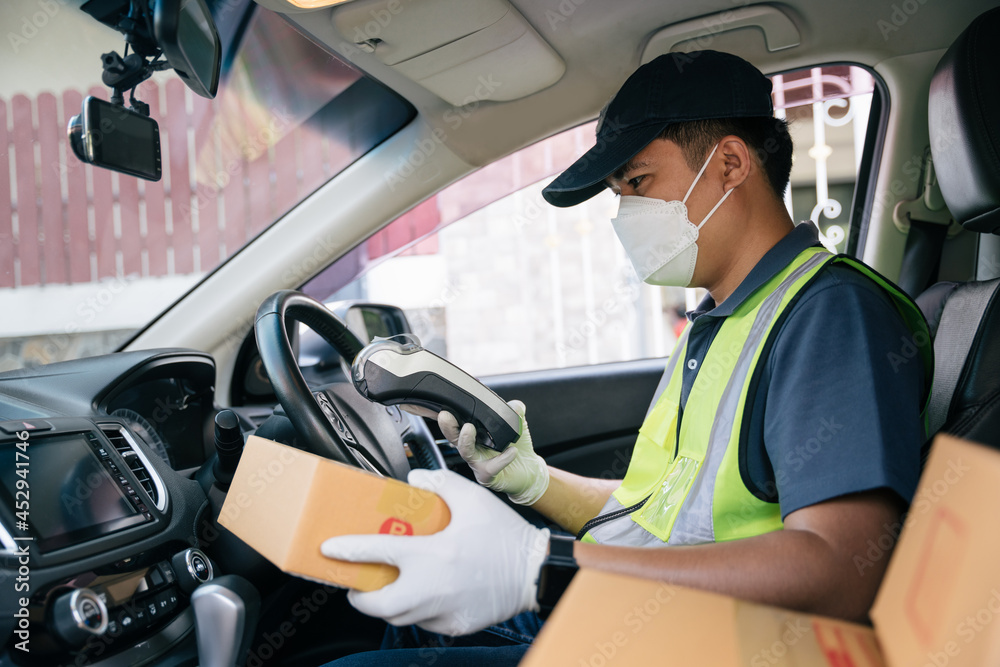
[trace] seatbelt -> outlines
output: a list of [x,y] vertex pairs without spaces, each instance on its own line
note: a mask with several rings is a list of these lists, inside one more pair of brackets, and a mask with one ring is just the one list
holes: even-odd
[[910,231],[907,236],[902,267],[896,284],[909,295],[920,295],[933,283],[933,277],[938,275],[941,259],[941,251],[947,236],[948,226],[910,218]]
[[934,340],[935,367],[934,378],[928,412],[929,434],[933,436],[945,423],[958,382],[987,307],[1000,285],[1000,278],[987,281],[971,282],[960,285],[946,301]]

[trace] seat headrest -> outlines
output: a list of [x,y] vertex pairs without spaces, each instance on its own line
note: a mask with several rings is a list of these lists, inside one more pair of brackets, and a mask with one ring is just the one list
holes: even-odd
[[968,229],[980,232],[1000,233],[1000,68],[1000,7],[988,11],[976,18],[951,46],[938,64],[930,84],[929,105],[929,131],[935,170],[943,196],[952,214]]

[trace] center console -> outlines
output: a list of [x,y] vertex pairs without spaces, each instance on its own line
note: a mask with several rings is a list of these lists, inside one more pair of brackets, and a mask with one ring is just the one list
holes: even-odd
[[97,424],[87,419],[61,419],[0,422],[0,542],[7,551],[16,551],[15,543],[30,544],[31,564],[39,567],[66,562],[99,553],[157,531],[157,524],[165,519],[169,501],[163,482],[129,431],[117,422]]
[[187,607],[187,599],[197,586],[213,579],[214,571],[211,562],[200,550],[191,548],[178,552],[173,558],[125,572],[95,571],[87,572],[51,588],[44,597],[46,602],[37,612],[44,616],[45,625],[54,638],[67,649],[101,646],[123,645],[166,625]]
[[[0,422],[0,542],[6,557],[25,566],[25,584],[16,603],[31,622],[31,653],[12,651],[26,664],[52,664],[74,653],[93,662],[159,634],[188,634],[193,626],[189,597],[197,586],[214,578],[213,562],[202,552],[178,542],[159,545],[156,549],[108,562],[100,557],[121,547],[138,543],[169,525],[171,505],[165,484],[133,434],[119,422],[84,419],[58,418]],[[73,574],[52,578],[43,574],[65,569]],[[80,570],[71,567],[80,562]]]

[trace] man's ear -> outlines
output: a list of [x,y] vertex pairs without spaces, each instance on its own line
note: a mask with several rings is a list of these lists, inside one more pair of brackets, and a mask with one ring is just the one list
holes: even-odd
[[749,148],[742,138],[734,135],[729,135],[720,139],[718,151],[724,161],[723,188],[726,192],[744,183],[749,177],[754,168],[754,161]]

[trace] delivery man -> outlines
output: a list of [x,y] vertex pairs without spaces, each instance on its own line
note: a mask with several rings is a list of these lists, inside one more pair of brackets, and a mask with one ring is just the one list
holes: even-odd
[[[577,566],[656,579],[789,608],[854,620],[866,617],[890,556],[870,548],[895,538],[918,480],[932,361],[925,320],[910,299],[864,264],[823,250],[813,224],[794,225],[782,201],[791,168],[792,146],[785,122],[773,117],[770,81],[750,64],[732,55],[705,51],[663,56],[637,69],[607,106],[598,123],[596,145],[542,192],[553,206],[574,206],[608,187],[621,197],[614,227],[640,278],[650,284],[705,287],[708,291],[676,345],[622,481],[583,478],[548,466],[533,450],[522,403],[511,403],[522,416],[522,437],[502,454],[475,445],[475,429],[442,412],[438,423],[483,485],[539,512],[579,539],[535,528],[493,496],[451,472],[413,471],[409,482],[439,493],[450,506],[453,521],[441,533],[423,537],[355,536],[328,539],[323,553],[346,560],[387,562],[400,567],[400,579],[379,591],[348,594],[355,608],[399,626],[414,624],[445,635],[466,635],[519,614],[551,607]],[[492,627],[493,636],[510,639],[503,649],[452,648],[435,655],[435,664],[467,664],[463,660],[516,663],[531,632],[522,624]],[[349,657],[350,664],[384,664],[393,656],[385,652]],[[404,650],[399,664],[420,663]]]

